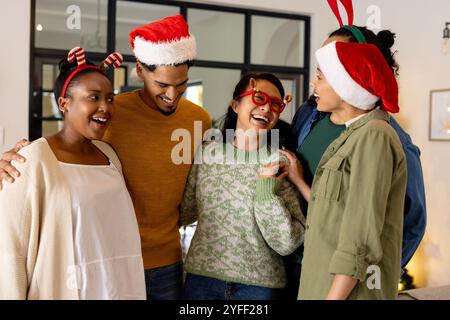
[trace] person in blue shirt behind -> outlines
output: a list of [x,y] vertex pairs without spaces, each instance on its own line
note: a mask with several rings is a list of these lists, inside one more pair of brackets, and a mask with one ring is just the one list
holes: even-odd
[[[405,199],[402,253],[402,272],[405,267],[417,249],[424,235],[426,224],[426,209],[424,185],[419,148],[413,144],[409,135],[403,130],[395,119],[391,115],[390,123],[397,133],[399,137],[407,159],[407,187]],[[335,138],[337,138],[343,129],[329,121],[329,114],[318,112],[316,100],[321,97],[311,96],[298,110],[293,119],[292,126],[293,134],[296,139],[296,152],[301,164],[297,166],[292,166],[291,170],[298,168],[303,171],[305,181],[311,185],[317,165],[323,153]],[[395,34],[387,30],[383,30],[376,34],[365,27],[355,27],[363,34],[366,42],[376,45],[380,50],[392,69],[393,73],[397,76],[399,67],[394,58],[391,49],[395,40]],[[286,259],[285,264],[289,277],[286,292],[287,298],[296,299],[300,275],[303,246],[301,246],[290,256]],[[325,44],[332,41],[353,42],[358,42],[357,37],[350,28],[344,26],[332,32]],[[297,161],[292,154],[287,152],[286,156],[291,155],[290,161]],[[304,198],[308,200],[307,192],[302,192]],[[303,207],[307,207],[306,201]]]

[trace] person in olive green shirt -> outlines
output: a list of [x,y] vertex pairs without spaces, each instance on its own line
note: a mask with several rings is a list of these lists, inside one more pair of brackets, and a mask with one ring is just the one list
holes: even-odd
[[[386,111],[398,113],[398,89],[394,75],[379,50],[372,44],[331,42],[315,52],[318,62],[317,79],[312,82],[319,111],[330,112],[330,122],[346,126],[339,137],[330,144],[320,160],[310,189],[304,181],[299,162],[292,153],[286,153],[291,163],[289,176],[309,203],[308,207],[304,254],[298,299],[394,299],[397,294],[397,288],[400,275],[404,199],[406,187],[406,160],[399,138],[388,122],[389,116]],[[375,110],[375,104],[381,99],[381,108]]]

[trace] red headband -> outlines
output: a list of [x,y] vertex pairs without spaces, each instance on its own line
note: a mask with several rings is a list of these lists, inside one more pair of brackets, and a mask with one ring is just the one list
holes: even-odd
[[112,67],[116,68],[120,66],[123,62],[123,58],[121,54],[116,52],[111,53],[99,66],[89,65],[86,62],[84,50],[80,47],[75,47],[69,51],[67,59],[69,63],[73,62],[76,56],[78,66],[70,75],[65,82],[61,93],[61,97],[65,97],[68,85],[73,78],[79,73],[87,69],[94,69],[104,73]]

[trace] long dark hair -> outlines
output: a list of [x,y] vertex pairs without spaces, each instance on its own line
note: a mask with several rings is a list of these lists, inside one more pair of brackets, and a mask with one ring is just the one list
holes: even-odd
[[[258,73],[260,74],[251,73],[242,77],[235,87],[233,94],[233,100],[239,100],[239,96],[249,88],[249,83],[251,78],[258,80],[266,80],[273,84],[278,90],[282,99],[284,99],[285,93],[282,83],[275,75],[268,73]],[[291,126],[286,122],[279,119],[272,130],[277,129],[279,130],[279,140],[280,146],[290,150],[294,150],[296,145],[295,138],[292,133]],[[235,131],[238,118],[237,114],[230,105],[224,118],[222,126],[220,127],[224,143],[226,138],[226,130],[230,129]],[[267,139],[268,145],[270,145],[270,134],[268,134]]]

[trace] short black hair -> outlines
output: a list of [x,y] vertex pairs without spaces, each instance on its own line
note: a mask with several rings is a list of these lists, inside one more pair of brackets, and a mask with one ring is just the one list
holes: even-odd
[[[149,71],[151,72],[155,71],[158,66],[159,65],[149,65],[142,62],[138,60],[137,60],[141,65]],[[194,61],[192,60],[187,60],[187,61],[180,63],[172,65],[176,67],[186,64],[188,67],[188,69],[194,65]]]

